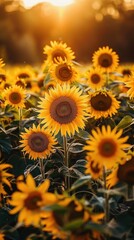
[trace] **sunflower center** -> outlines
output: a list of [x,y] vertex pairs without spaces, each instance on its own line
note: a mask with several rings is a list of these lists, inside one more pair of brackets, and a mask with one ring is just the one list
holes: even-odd
[[124,69],[122,72],[122,73],[124,76],[127,75],[131,75],[131,70],[127,69]]
[[12,92],[9,97],[9,101],[14,104],[17,104],[21,102],[21,94],[18,92]]
[[116,144],[114,140],[110,138],[106,139],[104,139],[100,142],[98,147],[99,151],[100,154],[104,157],[110,157],[114,156],[114,155],[116,152],[117,148]]
[[27,81],[26,84],[26,88],[27,88],[31,89],[32,87],[31,81]]
[[5,83],[4,88],[5,89],[10,87],[11,85],[7,83]]
[[0,74],[0,80],[5,81],[6,81],[6,77],[5,74]]
[[117,176],[120,181],[127,182],[129,184],[134,184],[134,158],[132,158],[132,159],[125,163],[126,164],[120,165],[119,164],[118,173],[117,171]]
[[48,147],[49,142],[47,137],[44,133],[40,132],[36,132],[38,133],[33,133],[29,136],[28,140],[28,144],[32,151],[33,150],[35,152],[41,152],[45,151]]
[[100,171],[99,164],[97,163],[98,164],[94,164],[94,161],[91,161],[90,165],[91,169],[94,173],[99,173]]
[[74,100],[70,98],[65,96],[62,96],[58,98],[53,101],[50,108],[50,114],[53,119],[57,122],[61,124],[67,124],[71,122],[76,118],[77,112],[77,106]]
[[58,66],[57,69],[56,74],[57,78],[58,78],[62,81],[67,81],[71,79],[72,77],[72,71],[70,67],[65,64],[61,66]]
[[111,66],[113,62],[112,56],[110,54],[104,53],[105,54],[101,54],[98,59],[98,62],[101,67],[107,68]]
[[92,97],[90,101],[91,103],[91,105],[95,110],[100,111],[106,111],[110,109],[112,102],[112,100],[109,95],[106,95],[102,93],[98,93],[97,95]]
[[42,197],[40,192],[34,191],[30,193],[28,197],[24,200],[24,206],[29,210],[38,210],[39,208],[39,203],[42,201]]
[[64,61],[66,57],[66,56],[65,52],[59,49],[55,50],[52,54],[52,59],[55,64],[57,60],[58,62],[59,58],[62,58]]
[[19,80],[15,83],[18,87],[19,86],[23,88],[25,88],[25,84],[20,80]]
[[38,83],[38,87],[42,88],[44,85],[44,77],[43,79],[39,79]]
[[98,74],[94,73],[93,75],[92,73],[91,79],[92,83],[96,84],[100,82],[100,76]]
[[18,76],[19,79],[24,78],[22,79],[30,78],[29,74],[27,73],[20,73]]

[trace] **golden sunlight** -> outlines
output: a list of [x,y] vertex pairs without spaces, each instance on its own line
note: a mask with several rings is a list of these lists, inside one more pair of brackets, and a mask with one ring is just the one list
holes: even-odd
[[28,8],[32,7],[37,4],[40,3],[47,2],[55,6],[60,7],[64,7],[73,3],[74,3],[74,0],[43,0],[45,1],[41,0],[29,0],[31,1],[27,0],[23,0],[23,3],[26,8]]

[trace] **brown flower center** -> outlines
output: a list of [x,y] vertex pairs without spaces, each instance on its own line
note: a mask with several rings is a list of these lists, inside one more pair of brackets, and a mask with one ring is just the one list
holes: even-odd
[[30,78],[29,74],[24,72],[25,73],[20,73],[18,76],[19,79],[23,79]]
[[4,73],[3,75],[1,72],[0,76],[0,80],[2,80],[0,82],[4,81],[6,81],[6,77]]
[[102,93],[98,93],[98,94],[92,97],[91,98],[90,103],[91,101],[91,105],[95,110],[100,111],[106,111],[110,109],[112,102],[112,101],[111,97],[107,94],[106,95]]
[[114,140],[110,138],[106,138],[106,139],[101,140],[98,147],[99,152],[101,156],[106,157],[111,157],[115,155],[113,154],[115,154],[117,150],[117,146]]
[[100,55],[98,59],[98,62],[101,67],[107,68],[111,66],[113,62],[112,56],[111,55],[107,53],[104,53]]
[[31,81],[27,81],[26,84],[26,88],[31,89],[32,87]]
[[44,85],[44,78],[40,79],[39,79],[37,83],[39,88],[42,88]]
[[91,161],[90,166],[93,173],[99,173],[101,169],[100,168],[98,163],[94,164],[94,161]]
[[58,98],[53,101],[50,108],[50,114],[53,119],[57,122],[61,124],[67,124],[71,122],[76,118],[77,112],[77,106],[74,100],[70,98],[65,96],[62,96]]
[[123,165],[119,165],[118,171],[117,172],[117,176],[120,181],[125,182],[129,184],[134,184],[134,156],[132,159],[128,161],[124,164]]
[[44,133],[40,132],[35,132],[31,134],[28,139],[28,144],[32,151],[33,150],[35,152],[42,152],[46,150],[47,148],[48,150],[48,147],[49,141],[47,137]]
[[4,88],[5,89],[10,87],[11,85],[7,83],[5,83]]
[[21,95],[19,92],[12,92],[9,96],[9,101],[14,104],[19,104],[21,101],[22,100]]
[[63,58],[61,59],[65,60],[67,56],[66,55],[64,51],[60,49],[55,50],[52,54],[52,59],[55,64],[57,60],[58,62],[59,58]]
[[97,73],[93,73],[95,74],[92,74],[91,78],[91,82],[95,84],[99,83],[100,81],[100,77]]
[[27,209],[32,211],[33,210],[38,210],[40,206],[39,207],[39,203],[43,200],[42,199],[41,193],[37,191],[32,191],[34,192],[29,193],[29,195],[24,201],[24,205]]
[[62,64],[62,65],[57,66],[56,70],[56,74],[57,78],[61,80],[62,81],[67,81],[71,79],[72,77],[72,72],[71,67],[66,64]]
[[25,88],[25,84],[20,80],[16,81],[15,85],[16,83],[16,85],[21,87],[24,88]]
[[131,70],[129,69],[124,69],[122,72],[122,73],[124,76],[128,75],[126,76],[131,75]]

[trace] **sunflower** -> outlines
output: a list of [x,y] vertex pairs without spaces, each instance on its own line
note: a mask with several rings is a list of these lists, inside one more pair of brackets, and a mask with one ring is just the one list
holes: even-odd
[[77,199],[73,196],[69,196],[59,195],[61,196],[57,196],[57,201],[56,206],[57,204],[57,209],[49,211],[44,213],[44,219],[42,219],[42,223],[44,226],[44,230],[51,233],[54,239],[56,238],[65,239],[71,239],[72,233],[71,229],[67,231],[64,227],[72,222],[74,222],[80,220],[81,224],[76,228],[75,229],[75,234],[83,232],[83,229],[85,224],[88,220],[93,222],[94,223],[99,223],[100,219],[101,221],[104,216],[104,213],[93,213],[91,209],[86,208],[85,204],[84,206],[84,201],[81,201]]
[[111,72],[115,70],[117,67],[119,62],[119,58],[117,54],[113,50],[113,49],[108,47],[108,46],[100,48],[93,54],[93,65],[96,67],[100,67],[103,71],[107,72]]
[[84,205],[74,197],[70,197],[61,195],[62,196],[57,197],[57,201],[56,206],[57,204],[57,210],[54,210],[48,211],[44,213],[44,217],[42,220],[42,225],[44,225],[44,231],[46,231],[52,234],[53,238],[68,239],[69,235],[70,237],[70,232],[66,230],[64,230],[64,226],[72,221],[74,221],[78,219],[81,219],[82,221],[81,225],[83,226],[84,223],[90,218],[90,214],[84,209]]
[[2,94],[3,98],[5,101],[5,105],[11,105],[12,107],[19,108],[24,108],[25,106],[24,101],[25,103],[25,90],[19,86],[15,85],[13,86],[12,86],[4,90]]
[[119,165],[117,173],[117,176],[120,182],[127,182],[125,183],[134,185],[134,157],[132,157],[132,159],[128,161],[126,161],[126,163],[122,165]]
[[1,69],[4,65],[5,67],[5,63],[4,63],[2,58],[0,58],[0,67]]
[[101,88],[105,85],[106,79],[104,78],[103,71],[99,68],[92,68],[91,70],[87,72],[86,76],[87,80],[86,84],[91,88],[95,90],[99,90]]
[[24,148],[21,150],[24,151],[27,155],[28,153],[30,158],[35,160],[38,158],[47,158],[53,151],[54,153],[54,146],[56,143],[56,141],[54,137],[50,134],[49,130],[45,129],[39,125],[36,127],[33,123],[33,125],[31,128],[27,129],[25,127],[25,132],[21,134],[21,138],[22,138],[20,147]]
[[0,240],[4,240],[5,239],[4,236],[5,236],[1,231],[0,234]]
[[52,64],[57,62],[60,59],[58,58],[63,58],[61,59],[66,60],[70,62],[71,61],[75,58],[74,53],[70,47],[68,47],[66,43],[54,41],[52,41],[51,40],[50,45],[51,46],[47,45],[44,47],[44,54],[48,55],[47,56],[47,62]]
[[119,65],[116,71],[118,73],[122,75],[118,76],[118,80],[122,81],[123,82],[127,82],[130,78],[131,77],[134,70],[134,66],[132,65],[126,64],[122,64],[124,65]]
[[97,162],[92,160],[90,156],[86,156],[86,158],[87,162],[85,167],[86,167],[85,173],[88,174],[90,174],[94,180],[95,179],[96,179],[102,176],[103,170],[103,165]]
[[112,169],[112,171],[107,177],[107,187],[110,188],[117,184],[119,182],[124,182],[131,185],[134,185],[134,157],[133,157],[127,161],[123,161],[125,162],[123,164],[119,164],[115,167],[117,168]]
[[48,93],[45,94],[45,99],[43,99],[40,103],[39,108],[40,108],[38,117],[42,119],[42,123],[44,124],[44,127],[49,127],[50,130],[56,134],[60,131],[61,131],[61,135],[65,135],[64,136],[68,133],[69,136],[75,133],[75,131],[79,132],[79,128],[84,128],[85,126],[85,122],[87,118],[88,96],[86,95],[82,95],[82,91],[78,88],[74,86],[72,88],[68,85],[64,84],[63,86],[58,85],[53,89],[51,88]]
[[84,146],[84,150],[87,150],[87,156],[89,155],[95,162],[100,164],[106,167],[107,169],[112,167],[117,163],[119,163],[123,161],[124,158],[125,160],[126,154],[123,148],[126,148],[130,145],[126,143],[128,136],[124,137],[121,137],[123,130],[121,130],[117,131],[117,127],[112,130],[110,126],[104,127],[106,126],[102,126],[102,130],[101,131],[98,127],[96,130],[92,130],[92,135],[88,141],[87,139],[87,144],[88,145]]
[[96,119],[103,117],[106,118],[110,116],[110,117],[115,114],[116,114],[120,106],[119,102],[115,97],[111,91],[100,91],[102,90],[92,93],[91,91],[89,94],[90,98],[89,103],[89,111],[91,115],[91,117],[94,117]]
[[56,82],[60,84],[67,83],[71,83],[77,81],[78,77],[78,73],[72,63],[67,63],[67,61],[60,58],[58,62],[52,66],[51,71],[50,69],[50,73],[52,77]]
[[21,87],[25,89],[26,88],[26,84],[24,79],[18,79],[13,83],[16,85]]
[[29,174],[26,179],[26,183],[22,182],[22,181],[17,183],[17,187],[19,191],[15,191],[12,195],[10,200],[9,201],[10,205],[14,207],[11,211],[10,209],[10,214],[15,214],[19,212],[18,221],[20,223],[24,223],[25,226],[33,225],[37,227],[40,223],[41,217],[44,211],[43,208],[47,205],[54,204],[56,200],[55,194],[47,192],[50,184],[50,181],[47,179],[41,184],[37,187],[34,179],[31,174]]
[[54,89],[56,85],[56,82],[51,80],[52,81],[50,81],[46,84],[45,85],[45,91],[48,92],[52,87]]
[[126,82],[126,86],[128,89],[127,94],[129,98],[130,96],[130,99],[134,99],[134,71],[132,75],[132,76],[128,82]]
[[9,178],[13,176],[12,174],[7,172],[10,167],[11,169],[12,165],[8,164],[3,164],[5,163],[1,164],[0,165],[0,194],[6,195],[6,192],[4,188],[4,184],[5,184],[10,188],[11,188],[11,184],[9,180]]

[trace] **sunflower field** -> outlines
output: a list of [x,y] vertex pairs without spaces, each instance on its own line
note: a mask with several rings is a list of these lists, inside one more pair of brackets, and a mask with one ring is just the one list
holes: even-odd
[[0,240],[49,240],[53,239],[60,240],[134,240],[134,123],[134,66],[130,64],[120,64],[120,57],[113,49],[108,46],[101,47],[95,51],[90,64],[83,65],[76,61],[75,52],[63,41],[50,41],[49,45],[44,46],[45,61],[38,68],[30,65],[20,65],[10,66],[0,58]]

